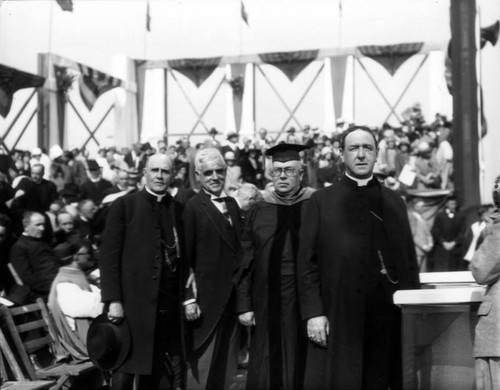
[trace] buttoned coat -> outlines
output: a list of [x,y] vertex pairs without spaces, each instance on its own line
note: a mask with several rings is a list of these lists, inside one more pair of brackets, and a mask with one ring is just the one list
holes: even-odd
[[[373,256],[367,227],[372,216],[361,199],[362,191],[357,190],[357,183],[344,176],[340,181],[313,194],[306,206],[301,226],[298,259],[298,281],[301,312],[304,320],[323,315],[329,319],[328,347],[324,349],[310,344],[306,374],[306,388],[361,389],[366,304],[368,281],[368,274]],[[382,217],[390,256],[385,265],[390,278],[400,281],[396,287],[389,284],[388,289],[412,289],[418,287],[418,271],[414,246],[405,205],[400,195],[376,182],[370,184],[379,188],[382,201]],[[392,294],[393,290],[386,293]]]
[[473,275],[477,282],[486,286],[486,290],[484,298],[479,308],[478,313],[479,319],[475,330],[474,357],[500,357],[500,283],[498,282],[500,277],[500,220],[497,220],[492,227],[492,229],[473,256],[471,263],[471,270]]
[[[132,339],[131,351],[126,361],[119,370],[123,372],[150,376],[152,368],[155,329],[162,260],[161,254],[160,231],[158,224],[157,204],[156,197],[143,190],[118,198],[110,208],[103,237],[103,242],[100,248],[100,262],[102,294],[103,303],[117,300],[123,303],[125,317],[129,326]],[[182,235],[182,208],[167,194],[163,199],[175,219],[178,233]]]
[[[232,221],[232,227],[208,196],[202,189],[198,194],[189,199],[185,207],[184,216],[187,265],[193,269],[195,273],[198,293],[197,300],[202,313],[201,318],[190,324],[190,328],[192,332],[192,349],[197,350],[207,340],[214,330],[234,291],[236,275],[239,268],[241,252],[240,242],[241,224],[241,215],[236,201],[232,198],[228,198],[226,202],[227,208]],[[189,290],[184,298],[189,299],[191,296]]]

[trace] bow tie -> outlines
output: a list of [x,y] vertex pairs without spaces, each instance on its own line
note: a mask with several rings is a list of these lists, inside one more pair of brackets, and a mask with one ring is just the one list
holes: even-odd
[[230,197],[222,197],[218,198],[214,198],[213,200],[220,203],[227,202],[228,202],[229,198]]

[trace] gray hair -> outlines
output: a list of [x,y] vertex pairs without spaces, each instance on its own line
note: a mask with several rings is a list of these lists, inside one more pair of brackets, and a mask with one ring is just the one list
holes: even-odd
[[45,166],[43,164],[39,163],[36,163],[32,165],[31,169],[33,170],[33,168],[41,168],[42,172],[40,173],[44,174],[45,172]]
[[43,217],[43,214],[39,213],[41,212],[33,211],[27,211],[23,213],[22,220],[23,227],[26,228],[31,222],[32,217],[35,215],[39,215]]
[[224,159],[219,150],[214,148],[205,148],[198,151],[194,160],[195,170],[200,173],[202,165],[209,161],[215,161],[220,163],[223,168],[226,168],[226,164]]
[[249,183],[245,183],[241,185],[241,186],[237,191],[238,196],[239,195],[244,195],[248,197],[253,197],[258,201],[262,199],[262,195],[258,187],[253,184]]

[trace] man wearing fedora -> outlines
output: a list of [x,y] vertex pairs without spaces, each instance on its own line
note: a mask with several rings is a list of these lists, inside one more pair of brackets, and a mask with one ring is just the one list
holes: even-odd
[[112,390],[132,389],[134,374],[139,376],[138,389],[150,390],[159,389],[174,389],[182,387],[182,347],[181,318],[179,304],[180,277],[179,262],[183,232],[181,206],[166,192],[172,176],[173,168],[171,158],[163,154],[155,154],[150,157],[144,170],[146,184],[144,189],[121,197],[114,201],[110,208],[100,250],[100,261],[102,296],[103,302],[109,306],[108,317],[111,322],[118,324],[124,319],[130,329],[131,340],[130,351],[123,363],[113,374]]

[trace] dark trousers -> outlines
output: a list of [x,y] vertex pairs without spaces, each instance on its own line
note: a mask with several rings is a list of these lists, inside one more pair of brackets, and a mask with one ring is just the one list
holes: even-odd
[[229,388],[234,381],[237,373],[237,369],[239,342],[238,322],[237,315],[233,313],[223,313],[215,330],[211,336],[205,344],[191,355],[188,359],[190,366],[187,373],[187,388],[190,390],[206,389],[207,390],[220,390]]
[[[181,335],[178,311],[159,310],[155,330],[155,340],[152,371],[151,375],[138,375],[138,390],[172,390],[182,388],[183,379],[182,375],[183,369],[180,344]],[[123,373],[118,371],[113,373],[112,382],[112,390],[132,390],[135,375],[130,373]]]

